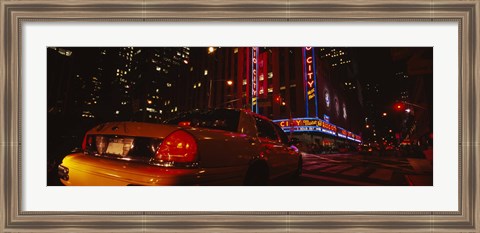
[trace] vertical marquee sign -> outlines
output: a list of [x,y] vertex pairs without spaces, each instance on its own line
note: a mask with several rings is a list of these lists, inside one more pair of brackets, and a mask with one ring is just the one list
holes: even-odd
[[252,88],[252,99],[251,97],[252,102],[251,107],[252,105],[252,111],[258,113],[258,76],[257,78],[258,70],[258,47],[252,47],[252,73],[251,71],[252,77],[252,82],[251,86]]
[[304,75],[305,97],[306,117],[318,117],[318,103],[316,83],[316,68],[314,52],[314,48],[310,47],[304,47],[303,50],[304,60],[303,58],[304,70]]
[[257,55],[257,63],[258,67],[257,72],[258,84],[257,88],[258,92],[257,98],[261,101],[260,99],[267,99],[268,87],[267,82],[267,78],[268,56],[267,52],[261,52],[261,53]]

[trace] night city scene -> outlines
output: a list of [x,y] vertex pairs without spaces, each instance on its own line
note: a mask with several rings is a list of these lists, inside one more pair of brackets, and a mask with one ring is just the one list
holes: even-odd
[[47,186],[133,186],[156,185],[179,186],[243,186],[433,186],[433,47],[47,47]]

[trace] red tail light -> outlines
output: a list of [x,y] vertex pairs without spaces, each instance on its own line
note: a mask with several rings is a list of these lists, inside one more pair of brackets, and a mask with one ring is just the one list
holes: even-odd
[[166,162],[180,162],[182,163],[195,162],[197,153],[197,145],[196,141],[193,136],[183,130],[179,130],[174,132],[167,136],[160,146],[156,154],[156,159]]
[[181,123],[180,121],[178,125],[181,126],[187,127],[191,125],[191,122],[189,121],[182,121]]

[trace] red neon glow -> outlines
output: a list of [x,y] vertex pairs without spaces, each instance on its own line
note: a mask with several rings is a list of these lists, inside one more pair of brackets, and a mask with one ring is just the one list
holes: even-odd
[[313,88],[314,81],[312,80],[307,82],[309,86],[309,88]]
[[305,57],[306,80],[307,88],[308,100],[313,99],[315,98],[316,94],[316,92],[314,86],[315,83],[314,78],[314,72],[315,72],[313,68],[313,55],[311,51],[313,49],[310,47],[306,47],[305,50],[306,51],[308,51],[308,53],[306,52]]
[[[252,74],[252,99],[254,99],[257,97],[257,60],[257,53],[256,48],[253,48],[252,55],[252,61],[253,65]],[[251,104],[253,105],[256,105],[256,101],[254,100],[255,101]]]

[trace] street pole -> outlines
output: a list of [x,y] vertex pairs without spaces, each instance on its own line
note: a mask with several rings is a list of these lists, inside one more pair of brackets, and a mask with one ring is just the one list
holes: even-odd
[[290,141],[293,137],[293,133],[294,129],[293,120],[292,114],[290,108],[289,109],[289,119],[291,127],[290,130]]
[[412,103],[404,101],[402,102],[405,103],[405,104],[419,108],[423,110],[426,110],[426,108],[422,106]]
[[208,109],[211,109],[211,101],[212,89],[212,85],[213,81],[211,78],[209,81],[209,88],[208,103]]

